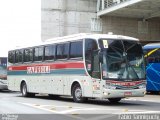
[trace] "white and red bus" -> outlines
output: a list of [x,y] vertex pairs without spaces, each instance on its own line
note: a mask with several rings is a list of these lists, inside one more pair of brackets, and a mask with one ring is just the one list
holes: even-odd
[[62,95],[66,95],[73,96],[74,102],[82,102],[88,98],[107,98],[111,102],[117,102],[126,97],[139,97],[145,95],[146,87],[145,69],[143,53],[141,45],[137,39],[130,37],[118,35],[100,34],[83,34],[79,34],[62,37],[51,39],[45,42],[27,47],[20,48],[9,51],[8,56],[8,86],[10,90],[17,91],[21,91],[22,96],[30,96],[34,95],[38,93],[46,93],[53,96]]

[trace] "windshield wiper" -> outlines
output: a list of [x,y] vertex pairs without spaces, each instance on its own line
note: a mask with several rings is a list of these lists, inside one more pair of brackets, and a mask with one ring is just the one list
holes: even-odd
[[[134,69],[128,61],[127,56],[127,51],[131,48],[137,44],[134,44],[126,50],[124,44],[124,42],[122,42],[123,47],[124,51],[126,54],[125,53],[124,58],[126,62],[126,70],[128,74],[127,75],[128,80],[129,78],[129,72],[128,67],[130,67],[134,73],[134,76],[133,79],[136,75],[136,78],[140,79],[139,78],[139,77],[135,70]],[[131,73],[131,75],[132,75],[132,74]]]
[[[134,74],[139,80],[139,77],[137,73],[130,63],[129,64],[128,59],[126,62],[129,67],[131,68],[134,73]],[[128,72],[129,74],[129,71]],[[131,75],[132,75],[132,74],[131,73]]]

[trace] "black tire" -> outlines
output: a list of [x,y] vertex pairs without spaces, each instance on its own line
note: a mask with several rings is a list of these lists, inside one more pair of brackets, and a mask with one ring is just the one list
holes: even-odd
[[35,95],[35,93],[29,93],[27,89],[27,84],[24,82],[23,81],[21,88],[21,92],[23,97],[34,97]]
[[109,102],[113,103],[117,103],[122,99],[120,98],[108,98]]
[[28,96],[27,87],[26,83],[24,81],[21,86],[21,92],[23,97],[27,97]]
[[75,84],[73,87],[72,92],[73,100],[78,103],[81,103],[85,101],[87,99],[83,97],[82,96],[82,90],[79,84]]

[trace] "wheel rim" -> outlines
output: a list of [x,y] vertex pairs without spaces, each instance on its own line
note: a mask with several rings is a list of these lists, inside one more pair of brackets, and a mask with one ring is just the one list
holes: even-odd
[[75,91],[75,96],[77,100],[81,100],[82,95],[82,91],[81,88],[77,88]]
[[27,91],[26,85],[24,85],[22,90],[22,94],[25,95],[26,95],[26,91]]

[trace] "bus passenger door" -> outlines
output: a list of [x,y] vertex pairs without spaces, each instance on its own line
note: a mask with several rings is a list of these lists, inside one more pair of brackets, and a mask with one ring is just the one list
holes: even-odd
[[101,86],[100,88],[101,82],[101,77],[100,68],[100,64],[99,59],[98,50],[94,51],[93,50],[92,57],[92,72],[91,73],[92,79],[93,85],[92,83],[93,93],[93,97],[99,97],[101,93],[100,90]]

